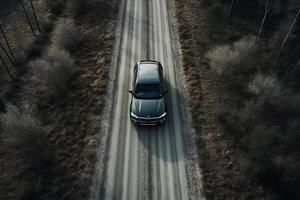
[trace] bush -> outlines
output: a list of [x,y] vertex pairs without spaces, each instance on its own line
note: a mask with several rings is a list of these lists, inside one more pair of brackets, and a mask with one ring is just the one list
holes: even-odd
[[36,169],[44,166],[52,160],[51,149],[46,136],[46,131],[40,124],[38,120],[34,117],[33,110],[25,106],[22,110],[14,106],[9,104],[6,109],[6,113],[2,113],[0,116],[2,136],[3,140],[6,144],[10,144],[22,149],[22,151],[30,163],[32,167]]
[[244,169],[249,174],[258,178],[263,178],[275,186],[279,186],[283,191],[288,192],[291,197],[298,199],[299,197],[298,189],[300,186],[300,160],[298,156],[300,152],[299,145],[299,121],[297,121],[295,127],[295,123],[285,130],[280,132],[280,126],[273,126],[257,125],[251,133],[243,140],[243,144],[247,149],[246,153],[248,160],[247,165],[243,165]]
[[207,14],[203,15],[205,16],[203,20],[205,22],[206,28],[205,26],[206,31],[204,35],[204,37],[202,37],[203,40],[209,43],[212,41],[219,43],[223,42],[227,39],[233,36],[235,33],[230,27],[230,20],[228,16],[224,11],[223,5],[222,4],[215,1],[211,2],[203,2],[202,5],[206,5],[207,6],[205,9],[207,13]]
[[57,15],[61,14],[61,13],[64,8],[64,1],[62,0],[58,0],[52,1],[54,0],[49,0],[49,5],[51,8],[51,13],[55,15]]
[[[281,49],[284,40],[297,13],[299,1],[278,1],[271,3],[272,7],[260,36],[259,45],[255,44],[255,38],[248,35],[256,35],[259,28],[256,22],[260,22],[264,12],[264,2],[243,0],[236,4],[232,19],[228,18],[231,1],[220,1],[204,0],[206,8],[201,8],[201,25],[205,26],[205,31],[198,31],[207,33],[203,40],[207,41],[209,50],[208,55],[212,71],[221,78],[220,82],[225,83],[224,92],[219,93],[221,104],[217,111],[221,121],[229,133],[225,138],[230,140],[229,144],[234,144],[234,151],[243,152],[240,161],[240,166],[247,172],[250,179],[254,177],[274,187],[276,191],[282,191],[284,199],[300,199],[300,156],[300,107],[299,82],[297,78],[300,71],[296,64],[299,59],[300,48],[299,43],[300,30],[298,20],[284,46],[285,47]],[[232,90],[237,88],[240,90]]]
[[249,83],[248,87],[250,92],[254,93],[255,95],[267,98],[280,97],[284,96],[286,92],[281,86],[278,80],[275,76],[270,76],[272,75],[265,76],[259,73],[254,76],[253,80]]
[[241,162],[242,169],[249,175],[265,181],[283,190],[288,192],[291,197],[299,197],[297,190],[300,185],[300,160],[298,156],[300,154],[299,141],[300,120],[299,119],[300,109],[299,105],[300,99],[297,95],[286,89],[274,75],[264,75],[258,72],[248,84],[248,91],[253,94],[252,98],[248,100],[244,100],[242,105],[238,106],[234,106],[224,105],[220,117],[222,121],[231,131],[234,138],[235,142],[240,149],[244,151],[245,156]]
[[53,33],[52,40],[52,42],[53,46],[66,50],[73,51],[79,46],[80,42],[79,32],[75,24],[73,19],[71,19],[61,18],[58,22],[56,27]]
[[239,88],[239,92],[244,92],[244,89],[246,89],[250,76],[255,72],[260,64],[261,59],[260,58],[260,51],[254,44],[254,37],[246,37],[241,40],[236,42],[231,45],[227,45],[219,46],[208,52],[208,56],[211,61],[211,65],[212,71],[216,73],[219,76],[226,80],[226,81],[232,89]]
[[30,64],[33,69],[35,79],[42,84],[45,91],[49,96],[55,95],[59,95],[66,91],[68,87],[69,82],[76,72],[77,70],[75,63],[73,59],[70,54],[63,50],[55,48],[56,47],[51,47],[42,58],[34,61]]
[[76,17],[81,14],[81,13],[84,9],[86,1],[78,0],[73,0],[69,1],[69,2],[67,6],[67,12],[69,15],[69,16],[73,18]]
[[234,74],[247,72],[250,69],[255,67],[253,60],[254,59],[253,55],[256,51],[256,47],[254,46],[255,38],[253,37],[246,37],[241,40],[236,42],[232,45],[228,45],[218,46],[208,53],[208,57],[210,58],[211,62],[211,66],[213,71],[220,75],[234,75]]

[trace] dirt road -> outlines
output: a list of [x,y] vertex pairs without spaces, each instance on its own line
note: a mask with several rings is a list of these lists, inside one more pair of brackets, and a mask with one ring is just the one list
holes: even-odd
[[[120,11],[119,38],[116,42],[116,54],[113,59],[115,60],[115,69],[111,69],[111,105],[107,107],[104,119],[104,130],[99,137],[98,161],[96,167],[95,175],[91,190],[91,200],[102,199],[108,200],[113,199],[119,200],[124,199],[132,200],[153,199],[172,200],[203,199],[201,189],[201,175],[197,160],[197,155],[195,149],[193,132],[190,126],[190,117],[185,107],[182,80],[182,74],[180,70],[178,48],[174,31],[173,0],[122,0]],[[168,102],[168,121],[163,127],[136,127],[131,124],[129,116],[130,93],[134,64],[141,59],[153,59],[161,62],[164,69],[164,76],[169,85]]]

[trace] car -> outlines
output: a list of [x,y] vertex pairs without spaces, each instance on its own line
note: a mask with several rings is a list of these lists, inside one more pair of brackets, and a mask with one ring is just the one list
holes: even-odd
[[169,91],[165,89],[163,74],[163,68],[160,62],[156,61],[148,60],[143,60],[134,65],[134,74],[132,84],[132,90],[128,90],[132,94],[130,106],[130,118],[132,122],[136,125],[161,125],[165,123],[167,118],[166,93]]

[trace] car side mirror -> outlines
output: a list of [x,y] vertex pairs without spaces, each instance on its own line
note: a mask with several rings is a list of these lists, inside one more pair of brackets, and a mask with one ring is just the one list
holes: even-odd
[[131,90],[128,91],[130,92],[128,93],[133,94],[133,91]]

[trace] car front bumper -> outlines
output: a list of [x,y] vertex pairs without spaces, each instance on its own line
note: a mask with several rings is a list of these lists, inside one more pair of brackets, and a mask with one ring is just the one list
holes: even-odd
[[131,121],[136,125],[157,125],[164,124],[166,121],[166,117],[160,118],[138,118],[130,116]]

